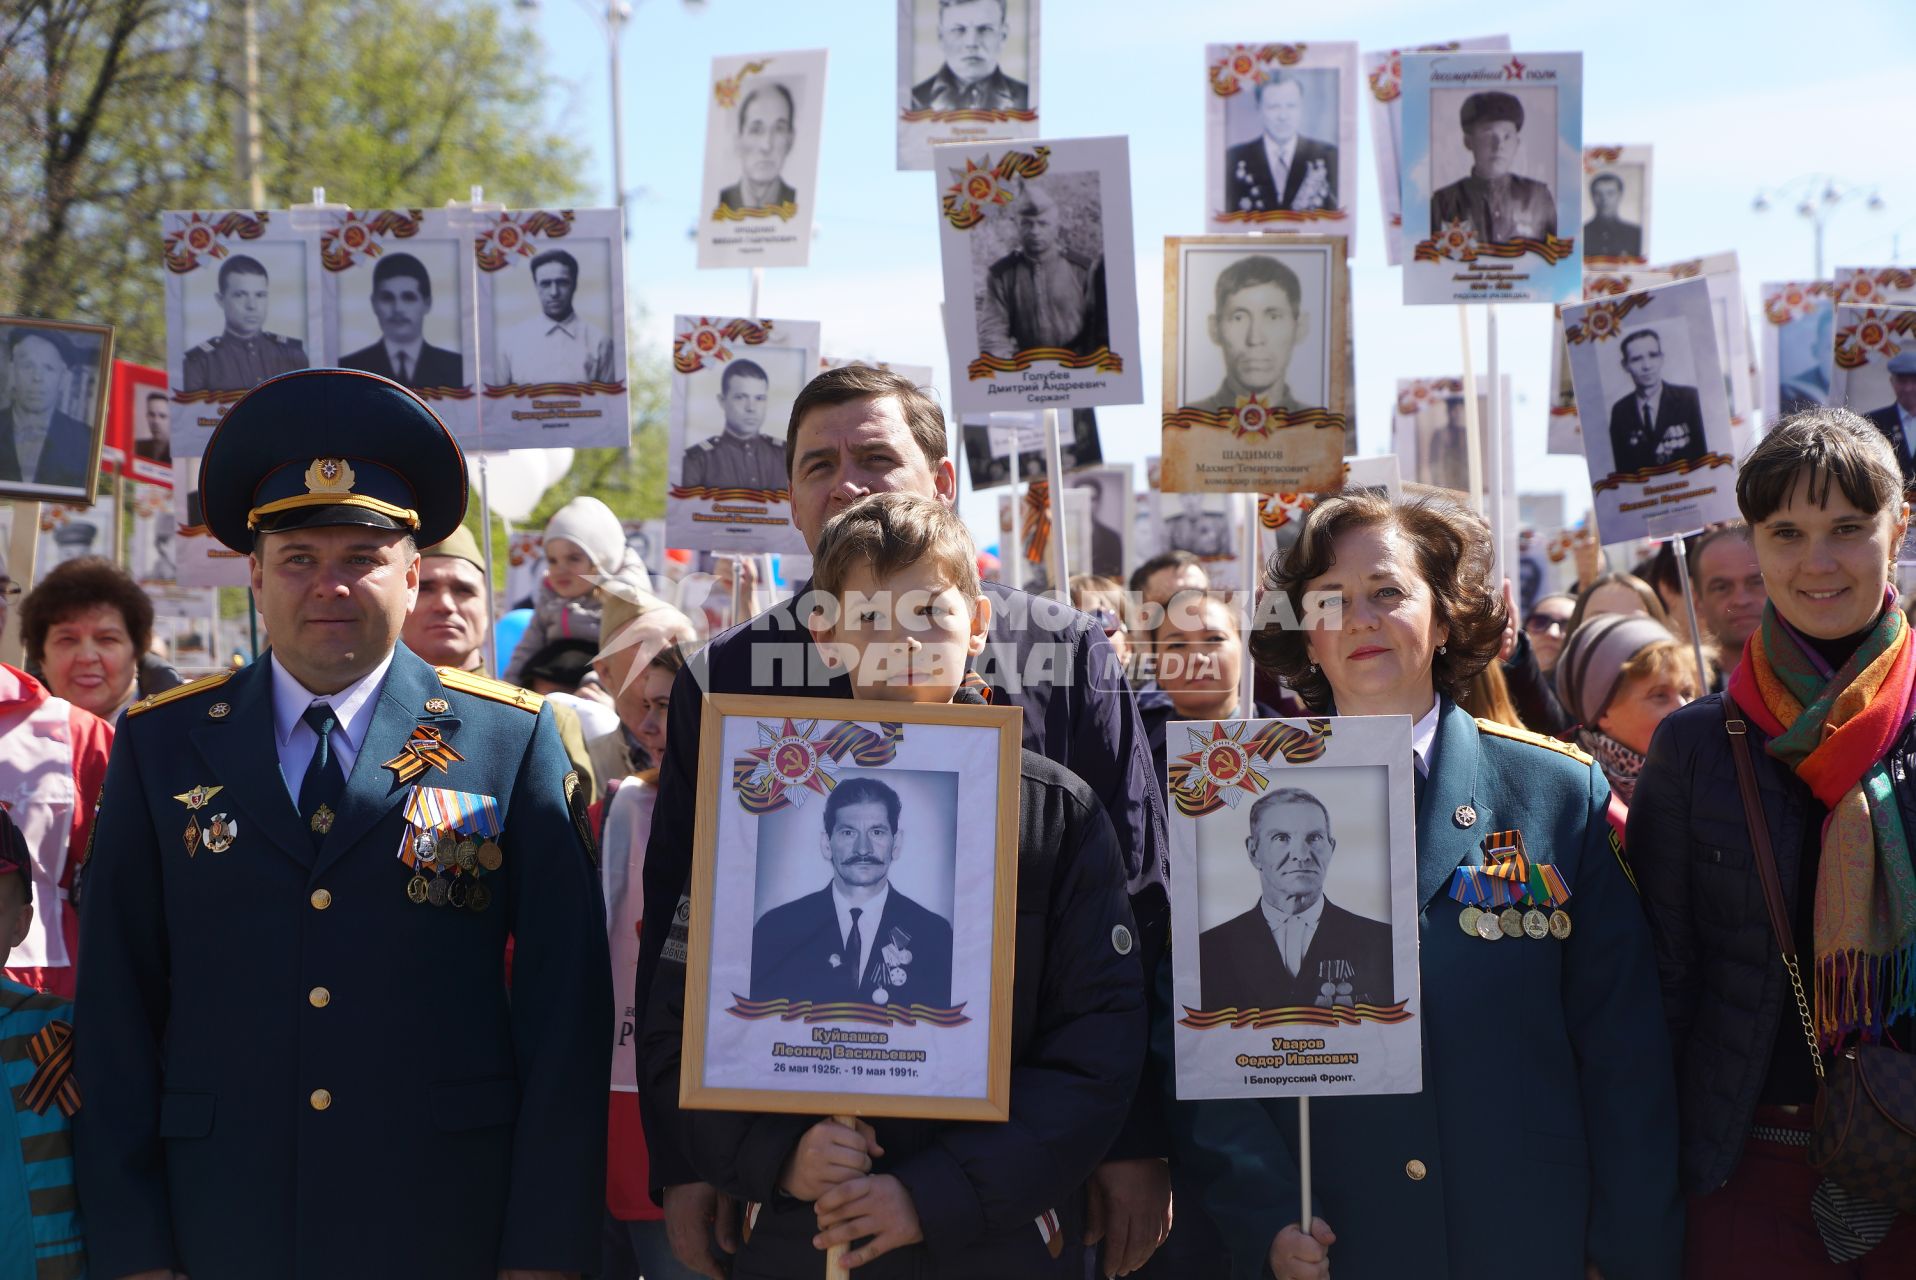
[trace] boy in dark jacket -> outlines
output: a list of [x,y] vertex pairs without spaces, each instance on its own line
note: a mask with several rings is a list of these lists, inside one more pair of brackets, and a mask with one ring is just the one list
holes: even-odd
[[[862,1280],[1083,1277],[1085,1182],[1123,1126],[1141,1068],[1147,1031],[1132,923],[1113,829],[1092,789],[1064,768],[1026,750],[1021,768],[1019,865],[1009,1122],[990,1124],[881,1119],[849,1126],[804,1116],[683,1111],[684,1143],[701,1177],[748,1204],[748,1235],[733,1264],[733,1280],[810,1280],[823,1274],[827,1248],[850,1244],[844,1263]],[[933,498],[881,493],[855,503],[825,527],[816,552],[814,589],[845,605],[837,619],[816,618],[812,636],[829,663],[849,669],[860,698],[938,702],[983,701],[965,685],[967,659],[983,650],[991,606],[980,590],[970,535],[955,514]],[[650,1089],[676,1090],[682,1037],[684,966],[663,964],[649,1003],[641,1069]]]

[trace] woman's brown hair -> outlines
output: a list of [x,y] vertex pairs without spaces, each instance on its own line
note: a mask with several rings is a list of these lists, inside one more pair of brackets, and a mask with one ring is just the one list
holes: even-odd
[[1824,506],[1833,485],[1859,510],[1873,516],[1889,506],[1895,511],[1904,494],[1904,482],[1893,447],[1883,432],[1855,413],[1839,407],[1811,407],[1780,420],[1747,455],[1738,472],[1735,495],[1745,520],[1753,527],[1767,519],[1789,500],[1799,474],[1806,476],[1805,500]]
[[1491,584],[1492,548],[1488,528],[1480,518],[1449,498],[1430,492],[1395,503],[1376,493],[1361,491],[1326,498],[1309,513],[1295,545],[1267,566],[1266,589],[1289,600],[1290,616],[1264,620],[1248,641],[1253,660],[1299,694],[1313,711],[1328,708],[1334,696],[1328,681],[1311,660],[1306,630],[1286,623],[1306,618],[1305,598],[1309,583],[1331,569],[1335,540],[1350,531],[1379,525],[1399,533],[1410,545],[1417,570],[1432,595],[1434,620],[1449,630],[1442,652],[1433,655],[1432,676],[1436,690],[1456,701],[1471,681],[1500,652],[1508,614],[1501,592]]
[[126,571],[103,557],[89,556],[70,561],[53,568],[23,600],[20,609],[23,648],[27,661],[37,667],[44,662],[44,644],[51,628],[99,605],[113,606],[121,616],[133,649],[135,664],[146,653],[151,641],[154,609],[150,599]]
[[1637,594],[1646,614],[1673,634],[1678,634],[1680,630],[1653,587],[1641,577],[1631,573],[1617,571],[1605,574],[1594,580],[1578,594],[1576,605],[1564,631],[1566,642],[1586,620],[1588,603],[1599,589],[1608,586],[1621,586]]

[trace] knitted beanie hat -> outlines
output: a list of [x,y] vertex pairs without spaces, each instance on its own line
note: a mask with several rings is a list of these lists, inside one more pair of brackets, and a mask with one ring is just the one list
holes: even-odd
[[1675,639],[1669,630],[1645,614],[1607,614],[1585,620],[1565,643],[1554,672],[1560,699],[1571,717],[1584,726],[1595,727],[1617,690],[1623,668],[1640,652],[1654,643]]
[[582,549],[600,575],[609,575],[619,570],[626,556],[627,546],[622,525],[616,515],[599,498],[580,496],[567,503],[549,520],[543,535],[547,543],[556,538],[570,541]]

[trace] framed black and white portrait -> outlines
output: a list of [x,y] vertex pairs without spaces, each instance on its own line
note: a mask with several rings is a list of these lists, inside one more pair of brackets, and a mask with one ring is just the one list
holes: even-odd
[[1652,149],[1649,145],[1586,146],[1583,155],[1583,256],[1586,270],[1644,265],[1650,261],[1650,237]]
[[679,315],[674,322],[672,391],[667,464],[667,531],[672,546],[700,551],[805,554],[805,542],[791,523],[790,482],[785,454],[792,403],[818,367],[819,324],[810,322]]
[[1040,0],[898,0],[898,58],[897,63],[898,169],[932,169],[932,145],[939,142],[1032,138],[1039,132],[1039,70]]
[[[1048,478],[1047,448],[1043,412],[1022,410],[969,415],[961,419],[961,438],[970,486],[978,490],[1006,485],[1012,482],[1014,458],[1018,480],[1029,482]],[[1067,475],[1086,466],[1097,466],[1104,460],[1096,410],[1079,409],[1060,416],[1060,461]]]
[[114,333],[111,326],[0,316],[0,495],[17,499],[90,504],[98,494]]
[[706,99],[707,122],[704,175],[698,224],[698,267],[804,266],[808,260],[814,212],[827,55],[823,49],[721,57],[713,59]]
[[1355,236],[1357,45],[1346,42],[1206,45],[1207,167],[1207,226],[1212,231],[1294,231]]
[[1021,727],[1017,709],[716,695],[705,702],[700,775],[728,780],[701,793],[695,829],[681,1105],[697,1108],[998,1120],[1007,1118]]
[[1167,727],[1173,894],[1173,1038],[1178,1098],[1415,1093],[1422,1085],[1413,757],[1408,716],[1248,721],[1175,721]]
[[1342,236],[1275,236],[1167,237],[1161,483],[1167,491],[1231,493],[1328,490],[1339,485],[1351,404],[1346,349],[1349,330],[1348,273]]
[[1128,463],[1112,463],[1068,473],[1066,480],[1067,489],[1087,494],[1087,539],[1082,556],[1076,546],[1072,547],[1073,566],[1083,566],[1082,571],[1123,581],[1134,561],[1132,551],[1135,523],[1134,467]]

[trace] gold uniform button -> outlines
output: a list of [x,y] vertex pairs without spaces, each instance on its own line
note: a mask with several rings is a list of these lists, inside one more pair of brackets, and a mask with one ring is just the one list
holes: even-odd
[[332,896],[330,892],[322,888],[314,891],[309,898],[314,909],[324,911],[332,904]]
[[1427,1166],[1423,1161],[1413,1158],[1406,1163],[1405,1170],[1407,1176],[1414,1181],[1423,1181],[1427,1175]]
[[323,986],[315,986],[309,993],[309,1003],[316,1008],[325,1008],[330,1002],[331,996],[329,990]]
[[322,1088],[312,1091],[309,1098],[310,1106],[317,1111],[324,1111],[332,1105],[332,1096],[328,1090]]

